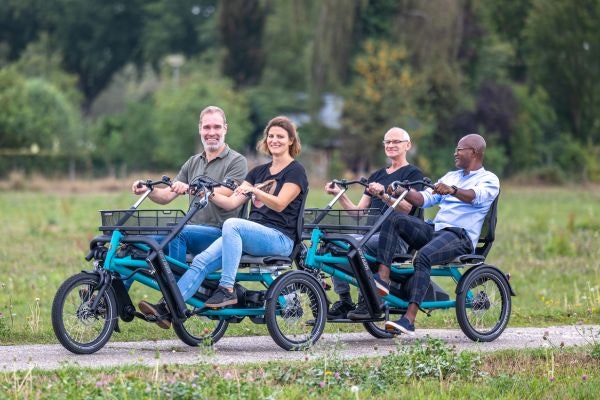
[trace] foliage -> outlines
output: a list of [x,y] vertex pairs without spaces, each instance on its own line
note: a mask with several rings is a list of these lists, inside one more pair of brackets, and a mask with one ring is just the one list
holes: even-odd
[[[266,18],[264,31],[265,59],[265,64],[262,75],[260,87],[255,89],[264,91],[275,90],[292,90],[300,92],[305,91],[310,84],[309,65],[309,55],[312,50],[311,40],[314,34],[315,25],[317,20],[316,13],[319,9],[319,2],[313,0],[300,2],[277,2],[270,8]],[[278,105],[274,103],[271,107]]]
[[230,0],[221,3],[219,17],[219,29],[223,44],[226,50],[223,61],[223,73],[234,81],[238,88],[255,84],[260,80],[264,64],[264,50],[262,44],[263,33],[266,14],[264,3],[258,0]]
[[78,74],[80,78],[80,86],[88,101],[98,95],[102,89],[106,87],[113,75],[129,62],[141,63],[141,53],[140,39],[143,27],[143,0],[133,0],[125,3],[119,0],[109,0],[98,3],[91,3],[66,0],[54,0],[53,13],[49,16],[53,29],[53,37],[63,51],[65,68],[69,71]]
[[[199,362],[192,365],[161,365],[157,362],[156,367],[124,366],[113,368],[83,368],[69,364],[52,371],[33,370],[0,373],[0,396],[13,399],[80,398],[96,398],[227,399],[348,399],[384,398],[405,399],[438,399],[449,400],[473,398],[474,394],[479,398],[498,398],[514,400],[525,398],[551,398],[580,399],[595,398],[600,384],[597,371],[598,361],[589,359],[582,351],[561,352],[556,355],[555,363],[550,365],[533,350],[517,352],[498,352],[481,356],[469,353],[458,355],[466,359],[479,360],[476,372],[489,371],[485,376],[475,375],[468,377],[430,375],[404,382],[393,375],[383,376],[373,373],[384,365],[396,363],[397,353],[384,357],[342,360],[333,366],[326,357],[303,361],[283,361],[244,365]],[[407,344],[410,349],[417,344]],[[549,367],[554,375],[549,377]],[[447,354],[456,353],[449,349]]]
[[157,66],[162,58],[170,54],[180,53],[188,57],[192,57],[203,51],[216,45],[217,37],[215,30],[215,17],[217,5],[216,0],[182,0],[166,1],[154,0],[145,2],[144,8],[144,22],[141,35],[141,45],[143,49],[143,57],[145,61]]
[[[153,93],[170,84],[165,66],[185,82],[206,72],[203,65],[194,61],[203,58],[219,70],[212,70],[210,77],[228,76],[241,97],[251,99],[248,132],[252,142],[272,113],[299,111],[305,142],[341,152],[346,169],[368,172],[383,162],[382,152],[368,136],[397,124],[408,129],[414,139],[413,161],[431,175],[439,175],[452,166],[451,151],[462,134],[481,132],[495,147],[490,149],[490,163],[501,177],[515,176],[557,180],[600,180],[599,150],[600,69],[599,30],[600,1],[586,0],[579,2],[530,0],[446,1],[441,5],[427,0],[395,1],[337,0],[292,2],[278,1],[154,0],[125,2],[112,0],[90,4],[68,0],[5,0],[0,8],[0,65],[26,78],[41,78],[59,90],[72,106],[83,105],[79,118],[85,126],[94,126],[94,137],[106,142],[90,144],[87,132],[81,131],[79,137],[85,144],[76,158],[84,159],[89,148],[106,148],[107,133],[99,134],[97,129],[114,132],[132,125],[125,120],[127,112],[141,115],[163,95]],[[400,67],[368,84],[356,60],[383,57],[375,51],[369,55],[364,49],[384,43],[404,53]],[[344,127],[325,126],[319,118],[326,94],[347,103]],[[144,87],[143,107],[125,106],[134,99],[114,88]],[[150,168],[115,151],[115,160],[104,152],[105,164]],[[27,98],[15,92],[5,110],[28,110]],[[15,143],[14,129],[21,129],[16,121],[1,117],[0,124]],[[137,122],[147,127],[145,136],[156,135],[149,143],[163,143],[162,135],[150,127],[156,124]],[[10,160],[18,168],[37,164],[30,156]],[[360,121],[377,114],[376,124],[359,123],[354,130],[353,112]],[[385,102],[370,104],[373,92],[385,96]],[[174,66],[172,54],[183,57],[184,66]],[[558,151],[563,140],[570,142],[567,155]],[[410,77],[410,86],[398,87],[403,74]],[[85,166],[90,173],[98,164],[98,156]],[[93,119],[110,119],[104,128]],[[170,165],[163,156],[156,168]],[[374,63],[372,77],[382,72]],[[120,137],[113,146],[127,142]],[[242,147],[253,148],[253,143],[245,142]]]
[[555,110],[561,132],[571,132],[574,138],[584,145],[600,141],[600,72],[600,49],[597,45],[600,41],[600,27],[597,22],[600,18],[600,2],[596,0],[587,0],[575,2],[565,0],[549,1],[534,1],[525,29],[525,35],[527,46],[527,61],[532,82],[544,87]]
[[217,105],[226,111],[228,129],[226,142],[233,148],[241,152],[254,147],[253,143],[247,142],[252,129],[249,123],[249,110],[246,98],[243,94],[234,91],[232,82],[217,75],[211,75],[210,71],[199,71],[183,78],[180,86],[174,87],[167,85],[160,89],[155,95],[155,107],[153,111],[153,124],[158,137],[157,147],[154,152],[156,164],[168,168],[179,168],[183,161],[195,153],[199,143],[198,128],[198,120],[199,112],[208,105]]
[[364,53],[356,58],[354,65],[356,77],[348,93],[344,107],[342,121],[344,132],[342,150],[347,164],[356,166],[356,171],[368,171],[375,167],[375,155],[380,153],[380,140],[373,140],[373,136],[380,137],[391,127],[398,126],[407,129],[418,144],[419,132],[419,121],[415,99],[417,98],[421,89],[411,70],[406,49],[384,42],[367,41],[364,47]]
[[3,106],[0,110],[0,131],[3,132],[2,146],[14,151],[33,146],[42,151],[55,153],[72,151],[83,145],[82,140],[78,136],[81,132],[80,127],[79,114],[63,93],[52,84],[40,78],[28,79],[8,69],[1,69],[0,74],[0,102]]

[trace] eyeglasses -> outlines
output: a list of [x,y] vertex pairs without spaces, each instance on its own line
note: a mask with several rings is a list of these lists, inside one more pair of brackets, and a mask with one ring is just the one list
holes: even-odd
[[385,146],[392,144],[393,145],[397,145],[404,142],[408,142],[408,140],[383,140],[381,143]]
[[475,153],[475,149],[471,147],[465,147],[461,148],[457,147],[455,150],[456,153],[458,153],[458,152],[463,150],[467,150],[469,149],[474,151]]

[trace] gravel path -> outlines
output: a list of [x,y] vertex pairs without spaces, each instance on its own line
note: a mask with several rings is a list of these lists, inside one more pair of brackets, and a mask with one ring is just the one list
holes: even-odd
[[[403,337],[398,339],[376,339],[365,333],[324,334],[316,346],[306,352],[287,352],[278,347],[269,336],[235,337],[224,337],[209,351],[188,346],[177,340],[170,340],[135,342],[110,342],[102,349],[93,355],[76,355],[69,352],[59,344],[37,345],[0,346],[0,371],[26,370],[31,368],[52,369],[67,365],[78,365],[84,367],[106,367],[133,364],[152,366],[158,364],[191,364],[201,362],[217,364],[251,363],[272,360],[303,360],[327,356],[333,352],[344,357],[381,356],[388,354],[396,348],[397,343],[409,343],[416,339]],[[508,328],[498,339],[489,343],[475,343],[468,339],[460,330],[448,329],[418,329],[416,338],[423,338],[427,335],[445,340],[450,345],[459,350],[486,351],[542,347],[550,342],[554,345],[577,346],[585,345],[591,341],[592,333],[596,335],[600,334],[600,326],[558,326],[541,328]]]

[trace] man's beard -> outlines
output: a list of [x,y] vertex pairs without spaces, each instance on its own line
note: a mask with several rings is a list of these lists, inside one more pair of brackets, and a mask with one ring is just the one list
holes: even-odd
[[207,144],[203,138],[201,140],[205,151],[212,152],[219,150],[224,143],[224,137],[221,137],[217,143],[215,144]]

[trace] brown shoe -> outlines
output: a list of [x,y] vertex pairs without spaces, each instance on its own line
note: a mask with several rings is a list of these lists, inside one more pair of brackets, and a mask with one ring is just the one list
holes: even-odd
[[156,304],[152,304],[146,301],[142,301],[138,304],[139,310],[147,316],[152,316],[156,317],[156,324],[163,329],[168,329],[171,327],[171,323],[170,314],[166,304],[162,301]]

